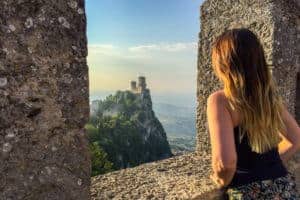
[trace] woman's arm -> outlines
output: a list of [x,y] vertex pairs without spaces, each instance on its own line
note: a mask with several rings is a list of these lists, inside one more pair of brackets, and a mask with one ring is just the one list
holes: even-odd
[[288,111],[285,105],[283,111],[282,116],[283,120],[286,127],[286,135],[285,137],[282,133],[281,135],[283,139],[279,144],[278,146],[278,150],[281,158],[284,163],[286,163],[296,152],[300,150],[300,129],[298,125],[298,124],[294,118]]
[[208,97],[207,102],[207,118],[210,137],[212,157],[212,168],[216,179],[219,179],[220,186],[224,186],[228,185],[231,181],[234,175],[236,168],[237,160],[237,156],[235,147],[233,127],[233,123],[229,112],[226,106],[226,97],[220,92],[215,92]]
[[279,143],[278,148],[279,153],[281,160],[285,163],[287,163],[288,159],[289,161],[298,150],[299,152],[299,146],[298,148],[294,145],[290,143],[285,139],[284,139]]

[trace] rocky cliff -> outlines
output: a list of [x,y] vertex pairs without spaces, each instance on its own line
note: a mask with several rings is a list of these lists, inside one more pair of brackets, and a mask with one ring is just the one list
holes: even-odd
[[116,94],[107,96],[106,99],[99,101],[98,108],[95,114],[91,117],[90,124],[91,124],[98,129],[95,134],[90,133],[89,136],[90,142],[99,142],[100,146],[109,154],[110,161],[114,163],[114,168],[116,169],[136,166],[142,163],[164,159],[172,156],[172,155],[165,131],[163,127],[152,109],[152,103],[150,91],[147,89],[139,93],[134,93],[130,91],[117,91]]

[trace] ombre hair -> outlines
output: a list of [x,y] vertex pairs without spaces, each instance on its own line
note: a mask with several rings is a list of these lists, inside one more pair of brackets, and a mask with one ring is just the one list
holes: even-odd
[[224,85],[224,92],[232,109],[236,109],[241,116],[241,122],[242,132],[240,131],[241,136],[247,135],[252,151],[259,153],[266,152],[277,146],[281,139],[281,134],[286,135],[285,129],[285,125],[282,118],[283,104],[282,98],[277,91],[277,88],[273,80],[271,72],[266,62],[263,48],[256,34],[245,28],[227,30],[217,37],[212,46],[212,64],[214,72]]

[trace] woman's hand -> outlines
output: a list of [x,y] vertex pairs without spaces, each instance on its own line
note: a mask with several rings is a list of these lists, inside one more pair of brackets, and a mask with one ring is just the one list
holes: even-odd
[[227,171],[224,171],[219,173],[213,172],[214,173],[210,175],[210,179],[216,184],[219,189],[221,189],[229,185],[233,178],[235,173],[235,170],[231,170]]
[[217,176],[216,175],[214,172],[213,174],[209,174],[211,175],[209,176],[212,181],[216,184],[218,188],[220,188],[224,187],[224,181]]

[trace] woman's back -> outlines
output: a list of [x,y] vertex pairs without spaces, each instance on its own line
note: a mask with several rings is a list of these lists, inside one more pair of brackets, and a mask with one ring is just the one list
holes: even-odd
[[[228,186],[228,193],[231,194],[231,199],[235,199],[236,194],[241,197],[236,199],[300,199],[299,194],[296,192],[295,185],[291,175],[284,166],[283,163],[290,159],[300,148],[300,128],[295,120],[289,113],[285,107],[283,99],[280,94],[267,63],[262,45],[255,33],[245,28],[226,30],[216,38],[212,45],[212,67],[223,86],[223,90],[215,92],[208,97],[207,102],[207,115],[211,145],[212,164],[213,174],[210,176],[215,183],[222,187]],[[239,128],[244,137],[239,143]],[[248,192],[252,195],[248,197]]]
[[274,199],[272,195],[278,193],[278,197],[282,197],[282,192],[287,196],[283,199],[294,200],[300,200],[299,192],[297,190],[294,175],[289,172],[284,165],[281,158],[277,147],[274,148],[264,153],[257,153],[252,151],[249,142],[247,134],[241,135],[240,129],[242,129],[241,123],[241,114],[234,109],[227,99],[223,90],[220,90],[215,93],[219,93],[223,98],[230,114],[234,128],[234,139],[237,156],[237,164],[235,173],[229,185],[225,186],[227,197],[233,200],[238,199],[242,196],[244,200],[259,200]]
[[250,183],[254,181],[257,181],[269,179],[273,179],[287,175],[288,172],[281,160],[279,155],[278,148],[274,148],[267,152],[263,153],[257,153],[252,151],[249,145],[248,138],[246,134],[241,138],[239,132],[240,126],[235,126],[234,131],[235,143],[238,160],[237,161],[237,168],[233,179],[229,185],[229,187],[234,187]]

